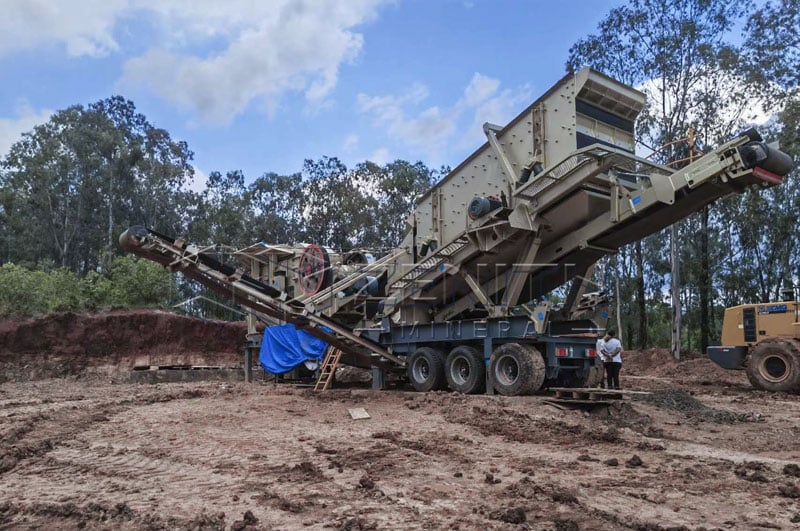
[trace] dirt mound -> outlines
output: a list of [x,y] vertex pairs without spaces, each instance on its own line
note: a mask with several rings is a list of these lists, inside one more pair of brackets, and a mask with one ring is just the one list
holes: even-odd
[[714,363],[704,355],[699,353],[682,353],[682,360],[676,360],[672,357],[668,349],[653,349],[624,351],[623,356],[623,374],[628,375],[661,378],[669,378],[679,382],[721,385],[747,385],[747,380],[744,371],[735,371],[723,369]]
[[156,365],[219,365],[228,366],[241,364],[241,346],[245,340],[246,324],[203,320],[161,311],[126,311],[100,314],[61,313],[34,319],[0,321],[0,381],[25,380],[92,373],[107,374],[126,372],[134,368]]

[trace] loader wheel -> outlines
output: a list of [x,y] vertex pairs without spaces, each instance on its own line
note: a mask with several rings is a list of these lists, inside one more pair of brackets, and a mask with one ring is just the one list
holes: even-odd
[[484,358],[475,348],[463,345],[455,348],[451,351],[447,357],[445,365],[445,374],[448,385],[451,390],[466,394],[479,393],[485,391],[485,380],[486,368]]
[[507,343],[502,345],[494,351],[491,358],[490,367],[494,389],[501,395],[510,396],[525,395],[539,390],[544,382],[546,369],[543,357],[535,347],[516,343]]
[[753,348],[747,367],[747,376],[753,386],[759,389],[775,392],[800,392],[800,351],[796,343],[785,341],[767,341],[759,344]]
[[421,347],[414,352],[410,357],[408,363],[408,375],[411,382],[416,391],[424,392],[443,389],[446,385],[445,372],[444,368],[445,364],[444,357],[442,353],[435,349],[427,347]]

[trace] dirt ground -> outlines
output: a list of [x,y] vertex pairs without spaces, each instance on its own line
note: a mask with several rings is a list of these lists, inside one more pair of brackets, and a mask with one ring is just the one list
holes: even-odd
[[[701,357],[674,363],[664,351],[626,352],[622,378],[623,386],[653,392],[591,411],[564,409],[547,403],[547,396],[502,397],[343,388],[319,393],[288,385],[205,382],[147,385],[124,384],[98,371],[45,379],[6,378],[0,386],[0,529],[463,529],[610,529],[800,529],[800,396],[752,391],[743,373],[723,371]],[[353,421],[347,410],[364,407],[371,418]],[[196,356],[196,342],[186,346]]]

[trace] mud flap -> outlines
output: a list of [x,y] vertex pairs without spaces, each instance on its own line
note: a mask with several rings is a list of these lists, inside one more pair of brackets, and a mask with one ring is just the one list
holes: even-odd
[[747,347],[733,347],[709,346],[707,349],[707,354],[710,359],[722,368],[727,369],[739,370],[744,369],[744,362],[748,351]]

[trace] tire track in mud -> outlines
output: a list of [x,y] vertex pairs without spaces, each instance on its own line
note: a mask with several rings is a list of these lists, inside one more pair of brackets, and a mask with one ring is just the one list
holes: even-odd
[[[799,479],[782,471],[782,464],[748,452],[720,459],[728,446],[757,452],[759,447],[742,444],[758,430],[774,430],[774,442],[790,441],[791,419],[770,417],[764,425],[705,425],[723,431],[698,441],[691,438],[705,432],[702,426],[675,423],[683,417],[642,405],[605,416],[552,410],[533,398],[462,397],[444,393],[421,395],[340,391],[322,398],[283,388],[199,386],[100,386],[86,392],[87,411],[57,408],[43,399],[41,407],[21,404],[32,427],[18,439],[32,441],[47,434],[63,414],[75,431],[81,420],[84,430],[56,441],[52,450],[23,462],[1,478],[7,489],[0,501],[0,526],[26,518],[40,527],[74,527],[84,520],[89,528],[165,528],[183,528],[197,522],[226,527],[250,510],[261,526],[278,528],[419,529],[515,529],[524,524],[533,529],[659,529],[700,528],[752,529],[769,522],[790,529],[797,501],[779,493],[779,487]],[[373,418],[354,422],[346,411],[355,404],[366,406]],[[668,438],[647,437],[648,426],[666,429]],[[717,455],[706,454],[715,436],[720,442]],[[642,463],[628,467],[625,463],[636,452]],[[614,456],[620,461],[616,467],[604,463]]]
[[[55,499],[64,494],[74,496],[79,493],[89,496],[95,491],[95,482],[112,483],[129,495],[125,497],[132,508],[142,509],[151,505],[149,498],[156,492],[177,492],[193,496],[216,492],[227,492],[235,489],[237,478],[209,467],[188,464],[174,460],[169,454],[162,458],[148,458],[137,452],[112,453],[98,452],[94,447],[87,450],[64,448],[59,448],[50,452],[47,459],[37,466],[29,467],[25,470],[25,476],[57,477],[64,482],[52,482]],[[84,488],[75,488],[74,477],[85,478]]]
[[[95,424],[110,421],[109,417],[144,404],[202,397],[204,393],[196,389],[185,389],[178,392],[172,391],[166,393],[160,390],[152,390],[139,397],[113,397],[105,400],[101,399],[90,400],[78,406],[63,407],[59,405],[53,406],[49,400],[42,401],[44,408],[25,411],[22,416],[5,416],[12,419],[0,434],[0,474],[5,473],[26,462],[40,457],[54,449],[57,445],[73,440],[81,433],[87,431]],[[22,408],[29,408],[27,404]]]
[[[790,528],[799,515],[787,506],[785,495],[780,493],[779,484],[794,481],[778,473],[757,475],[741,470],[741,463],[770,463],[781,466],[795,465],[796,461],[766,457],[754,453],[734,451],[687,441],[646,436],[655,432],[631,406],[612,412],[633,416],[634,422],[612,417],[593,422],[587,417],[577,424],[535,416],[495,403],[464,409],[445,409],[443,418],[449,422],[464,425],[485,438],[500,437],[508,449],[507,460],[516,460],[520,471],[537,470],[533,480],[542,489],[567,489],[575,495],[584,509],[605,522],[599,527],[608,528],[613,524],[629,528],[653,530],[685,527],[690,530],[700,522],[723,528],[756,527],[769,524],[770,520],[758,515],[772,514],[781,528]],[[644,456],[644,468],[626,467],[622,458],[617,468],[610,468],[595,457],[584,460],[599,462],[588,469],[585,462],[577,469],[566,451],[577,450],[582,446],[603,459],[633,450]],[[664,484],[677,486],[682,492],[664,496]],[[564,478],[564,470],[574,470],[574,479]],[[602,491],[615,493],[607,500],[603,500]],[[525,511],[534,507],[523,504],[518,508]],[[627,425],[625,431],[615,428],[618,424]],[[513,457],[526,454],[536,456],[525,458]],[[798,490],[783,489],[791,495]],[[591,529],[599,524],[586,522]],[[708,509],[709,501],[714,508]]]

